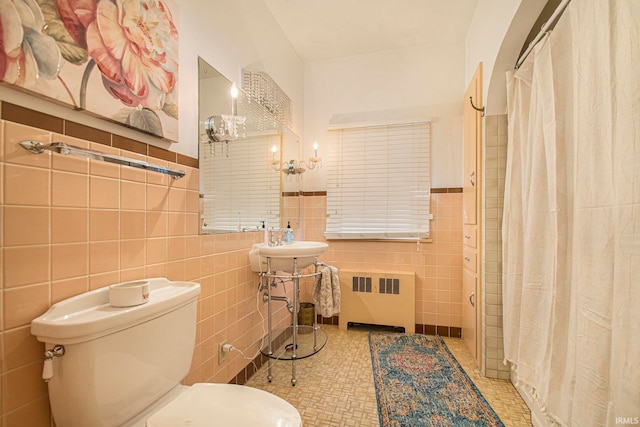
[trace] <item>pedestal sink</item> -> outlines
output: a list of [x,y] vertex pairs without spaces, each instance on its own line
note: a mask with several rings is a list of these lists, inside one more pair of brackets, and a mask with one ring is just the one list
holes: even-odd
[[251,269],[255,272],[267,272],[267,258],[271,258],[271,271],[281,271],[291,273],[294,271],[293,260],[296,259],[296,267],[298,271],[312,264],[316,257],[327,251],[328,244],[324,242],[308,241],[293,241],[295,242],[274,246],[270,246],[264,243],[258,244],[254,244],[249,253],[250,263]]
[[[266,289],[264,297],[268,305],[268,335],[267,348],[260,350],[268,359],[268,381],[272,382],[271,358],[280,359],[280,356],[274,355],[274,341],[272,323],[272,301],[286,301],[292,313],[291,332],[290,355],[287,359],[292,361],[292,371],[291,384],[295,386],[297,382],[296,375],[295,360],[300,357],[298,346],[298,314],[300,306],[300,278],[316,278],[323,273],[316,268],[314,272],[301,274],[300,270],[313,264],[317,257],[327,250],[328,244],[324,242],[308,241],[296,241],[272,246],[268,244],[254,244],[249,254],[251,268],[254,272],[261,273],[259,292]],[[293,281],[293,304],[287,296],[277,295],[272,295],[272,288],[277,287],[277,280],[283,282],[283,279]],[[319,351],[325,344],[318,344],[317,336],[320,332],[317,323],[317,315],[314,308],[312,352],[301,357],[306,357]]]

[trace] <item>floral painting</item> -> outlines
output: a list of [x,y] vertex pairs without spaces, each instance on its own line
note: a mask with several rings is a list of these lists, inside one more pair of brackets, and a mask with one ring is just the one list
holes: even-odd
[[9,84],[49,98],[72,107],[172,141],[177,141],[178,125],[178,39],[177,4],[170,0],[0,0],[0,80]]

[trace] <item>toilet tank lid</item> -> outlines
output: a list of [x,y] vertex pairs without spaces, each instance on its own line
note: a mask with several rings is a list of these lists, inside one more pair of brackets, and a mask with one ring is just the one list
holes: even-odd
[[195,282],[171,281],[165,278],[143,279],[148,281],[150,286],[150,293],[148,302],[137,306],[120,308],[111,306],[109,302],[109,286],[75,296],[52,305],[47,312],[31,322],[31,333],[36,336],[39,341],[56,344],[71,344],[87,341],[125,329],[160,316],[195,301],[200,293],[200,284]]

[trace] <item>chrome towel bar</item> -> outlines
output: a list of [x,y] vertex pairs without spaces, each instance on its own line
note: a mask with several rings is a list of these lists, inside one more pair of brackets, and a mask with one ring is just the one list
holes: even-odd
[[19,143],[22,147],[31,152],[38,154],[42,153],[46,150],[53,151],[65,155],[70,155],[92,159],[138,168],[169,175],[174,179],[178,179],[185,176],[185,171],[168,168],[142,161],[79,147],[60,142],[56,142],[46,145],[38,141],[26,140]]

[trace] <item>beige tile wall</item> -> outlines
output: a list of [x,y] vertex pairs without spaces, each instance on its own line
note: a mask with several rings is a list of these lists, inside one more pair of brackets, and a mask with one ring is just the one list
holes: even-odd
[[[281,226],[285,227],[289,221],[291,227],[295,230],[300,228],[301,213],[300,210],[300,202],[302,198],[299,193],[292,194],[288,193],[282,198],[281,211],[280,219],[281,217]],[[300,236],[295,236],[294,234],[294,239],[299,239]]]
[[[45,312],[51,304],[74,295],[119,282],[149,277],[165,276],[172,280],[191,280],[201,282],[202,292],[199,299],[197,338],[191,372],[185,380],[187,384],[203,381],[229,382],[249,363],[238,353],[232,353],[223,364],[218,364],[218,344],[225,339],[250,357],[255,356],[258,340],[262,335],[264,306],[260,304],[261,311],[256,310],[258,276],[249,269],[247,252],[253,243],[262,239],[262,233],[250,233],[207,236],[199,236],[199,187],[198,170],[158,159],[6,121],[0,121],[0,329],[0,411],[2,426],[50,426],[50,417],[46,384],[41,380],[44,346],[30,334],[30,321]],[[49,153],[33,155],[17,145],[26,138],[45,142],[60,141],[186,170],[187,177],[175,181],[166,175],[85,159]],[[277,307],[276,324],[282,326],[289,318],[284,307]]]
[[482,371],[489,378],[509,379],[509,368],[502,363],[504,358],[502,304],[502,242],[501,231],[503,212],[505,174],[506,170],[507,136],[507,115],[497,115],[485,117],[484,171],[483,194],[484,199],[483,204],[483,268],[483,350],[484,354]]
[[[434,218],[431,223],[431,242],[427,243],[336,241],[330,241],[329,249],[323,260],[340,268],[362,270],[371,269],[387,271],[413,271],[416,275],[416,324],[450,327],[462,327],[462,193],[431,193],[431,208]],[[310,240],[324,240],[326,208],[326,196],[304,196],[302,200],[302,217],[304,221],[304,238]],[[302,297],[310,298],[309,294]]]

